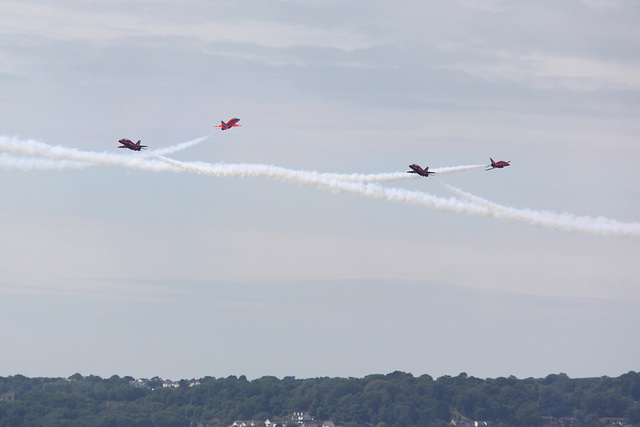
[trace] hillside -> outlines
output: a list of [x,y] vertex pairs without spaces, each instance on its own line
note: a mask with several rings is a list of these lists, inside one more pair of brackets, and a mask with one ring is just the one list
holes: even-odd
[[363,378],[315,378],[307,379],[264,377],[249,381],[245,376],[221,378],[206,377],[197,380],[165,381],[160,378],[144,379],[114,376],[107,379],[76,374],[68,378],[30,378],[20,375],[0,377],[0,426],[183,426],[212,425],[229,426],[236,420],[289,420],[293,412],[304,411],[317,420],[330,420],[337,425],[356,426],[404,426],[425,425],[445,427],[453,421],[462,424],[472,421],[480,421],[499,426],[562,426],[640,425],[640,373],[630,372],[615,378],[608,377],[573,379],[564,374],[553,374],[541,379],[508,377],[481,379],[462,373],[455,377],[445,376],[434,379],[428,375],[417,377],[401,371],[384,375],[370,375]]

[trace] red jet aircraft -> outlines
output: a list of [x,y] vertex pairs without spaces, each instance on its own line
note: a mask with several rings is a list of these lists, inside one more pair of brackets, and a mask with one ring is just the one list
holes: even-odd
[[117,142],[124,144],[118,147],[119,148],[127,148],[131,150],[137,151],[141,151],[142,148],[146,148],[148,146],[144,145],[141,145],[141,141],[139,140],[135,143],[128,139],[121,139]]
[[503,168],[509,166],[510,166],[510,161],[500,161],[496,162],[491,158],[490,157],[491,165],[488,165],[485,170],[487,171],[490,170],[497,168]]
[[424,169],[420,166],[416,164],[412,164],[408,166],[412,169],[411,171],[407,171],[407,173],[414,173],[424,177],[428,177],[430,174],[434,174],[437,172],[433,172],[429,171],[429,167],[424,168]]
[[237,118],[232,118],[227,122],[221,121],[221,125],[214,126],[220,128],[222,129],[220,130],[225,130],[229,129],[233,127],[241,127],[242,125],[235,124],[241,119]]

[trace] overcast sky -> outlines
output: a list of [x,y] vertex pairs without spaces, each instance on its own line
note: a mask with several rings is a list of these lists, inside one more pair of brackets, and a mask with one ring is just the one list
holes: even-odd
[[[208,376],[356,376],[400,370],[415,374],[538,377],[563,372],[572,377],[615,375],[639,370],[640,284],[640,240],[636,237],[602,236],[588,231],[568,232],[553,227],[396,202],[261,178],[220,177],[186,172],[153,172],[130,166],[78,166],[61,160],[19,155],[0,148],[0,341],[8,344],[0,356],[0,375],[68,376],[74,373],[179,379]],[[486,172],[481,168],[450,174],[378,184],[423,193],[438,201],[460,198],[441,182],[523,214],[556,217],[568,213],[637,228],[640,221],[640,4],[629,0],[584,0],[520,2],[498,0],[406,1],[161,1],[4,0],[0,4],[0,136],[20,146],[30,140],[74,149],[151,160],[142,153],[117,149],[119,138],[141,139],[152,151],[210,135],[220,121],[239,116],[242,127],[218,133],[188,149],[167,156],[189,164],[261,164],[306,171],[368,174],[405,171],[411,162],[434,168],[489,164],[489,158],[511,161],[511,167]]]

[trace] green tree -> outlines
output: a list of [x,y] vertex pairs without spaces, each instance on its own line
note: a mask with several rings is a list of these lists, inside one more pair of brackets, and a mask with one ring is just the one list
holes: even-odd
[[535,403],[529,402],[520,406],[517,410],[515,416],[519,426],[537,426],[541,424],[541,417],[539,409]]
[[636,425],[640,425],[640,404],[639,402],[635,402],[634,404],[629,407],[625,415],[625,416],[629,421],[631,424]]

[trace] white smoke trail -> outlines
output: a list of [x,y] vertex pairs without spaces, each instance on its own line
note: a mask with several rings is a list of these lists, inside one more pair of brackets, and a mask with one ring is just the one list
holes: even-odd
[[[161,156],[181,151],[201,143],[222,131],[218,130],[210,134],[175,145],[139,154],[133,153],[129,155],[121,154],[89,152],[60,146],[52,146],[48,144],[32,140],[23,141],[16,138],[11,138],[4,136],[0,136],[0,149],[4,151],[23,155],[44,157],[54,161],[59,159],[59,163],[46,163],[43,158],[39,162],[23,160],[22,164],[18,166],[17,157],[12,157],[12,161],[4,160],[0,166],[7,168],[35,168],[42,169],[47,168],[51,169],[78,168],[78,162],[83,162],[91,165],[114,166],[120,166],[150,170],[157,170],[158,163],[141,166],[141,162],[147,154],[157,155]],[[351,182],[371,183],[376,182],[391,182],[421,178],[417,175],[401,172],[366,174],[349,174],[309,172],[318,174],[325,178]],[[483,165],[465,165],[450,167],[432,169],[439,174],[445,174],[465,171],[483,167]]]
[[468,193],[440,181],[436,180],[457,196],[480,207],[488,209],[496,219],[502,219],[517,222],[524,222],[531,225],[569,232],[576,232],[602,236],[621,237],[640,237],[640,223],[624,223],[611,219],[603,217],[577,216],[570,213],[560,213],[527,209],[519,209],[498,204]]
[[[36,166],[57,168],[70,167],[80,167],[77,163],[101,166],[118,166],[150,171],[180,171],[224,177],[250,177],[271,179],[324,189],[334,192],[355,195],[399,203],[429,207],[440,211],[460,213],[502,220],[525,223],[557,230],[605,236],[630,237],[640,237],[640,223],[623,223],[603,217],[581,217],[568,213],[560,214],[548,211],[536,211],[528,209],[518,209],[497,204],[470,194],[436,180],[462,199],[451,198],[447,199],[441,198],[425,193],[396,188],[390,188],[360,180],[352,182],[339,178],[352,175],[328,174],[288,169],[269,165],[251,164],[217,164],[180,162],[160,156],[152,152],[148,153],[160,160],[153,160],[146,156],[136,154],[126,155],[82,151],[75,149],[49,145],[36,141],[22,141],[12,138],[0,136],[0,151],[11,154],[5,154],[0,163],[8,164],[17,160],[12,154],[36,156],[25,160],[24,167],[28,169]],[[393,175],[397,176],[402,174],[373,174],[368,176]]]
[[117,166],[157,172],[176,171],[176,169],[163,162],[150,159],[141,153],[115,154],[103,152],[98,152],[84,151],[73,148],[68,148],[60,146],[52,146],[38,141],[30,140],[23,141],[16,138],[11,138],[0,135],[0,151],[17,155],[36,157],[42,157],[50,160],[64,162],[59,165],[62,165],[69,161],[85,163],[96,166]]
[[[331,179],[322,174],[318,174],[302,171],[298,171],[267,165],[243,164],[223,164],[189,163],[162,158],[166,163],[189,172],[224,177],[248,177],[273,179],[326,189],[336,192],[359,195],[381,200],[386,200],[401,203],[431,207],[441,211],[463,213],[504,220],[524,222],[549,228],[567,231],[574,231],[611,236],[640,237],[640,224],[627,224],[601,218],[597,219],[599,223],[595,224],[588,218],[583,218],[572,215],[549,212],[546,218],[533,217],[525,210],[519,210],[512,208],[496,210],[495,205],[488,202],[481,204],[474,199],[470,200],[471,204],[455,199],[443,199],[426,193],[410,191],[396,188],[388,188],[372,184]],[[598,229],[602,220],[606,220],[612,226],[607,230]],[[567,227],[570,221],[579,220],[581,224]]]
[[7,153],[0,153],[0,167],[7,169],[16,169],[25,171],[38,170],[51,170],[74,169],[82,169],[90,165],[84,163],[75,161],[63,160],[52,160],[44,158],[21,157],[17,157]]
[[169,165],[187,172],[222,177],[259,178],[264,178],[319,188],[339,193],[358,195],[380,200],[385,200],[412,205],[426,206],[443,211],[481,215],[485,209],[474,204],[462,201],[454,198],[444,199],[425,193],[396,188],[390,188],[370,183],[358,182],[350,182],[328,178],[323,174],[318,173],[284,168],[271,165],[251,164],[212,164],[196,162],[182,162],[160,156],[156,156]]
[[[391,182],[412,179],[418,179],[423,177],[416,174],[401,172],[396,172],[392,173],[360,174],[319,173],[321,176],[328,179],[333,179],[348,182],[361,182],[365,183],[380,182]],[[430,170],[440,175],[466,171],[486,167],[483,165],[465,165],[461,166],[447,167],[432,169]]]
[[437,168],[432,170],[437,173],[439,175],[454,173],[483,168],[486,166],[484,165],[462,165],[458,166],[451,167]]
[[426,193],[386,187],[370,183],[350,182],[328,178],[322,174],[288,169],[268,165],[240,164],[227,165],[223,164],[188,163],[160,157],[161,160],[171,165],[189,172],[224,177],[243,177],[266,178],[320,188],[336,192],[363,196],[380,200],[385,200],[412,205],[424,206],[447,212],[453,212],[515,222],[521,222],[556,230],[585,233],[594,235],[618,237],[640,237],[640,223],[623,223],[603,217],[581,217],[566,213],[562,214],[505,207],[471,195],[460,190],[438,181],[466,201],[455,199],[444,199]]
[[416,179],[415,175],[402,172],[367,174],[352,174],[330,173],[322,173],[314,172],[326,179],[337,180],[347,182],[372,183],[373,182],[387,182],[400,181],[410,179]]
[[197,145],[218,134],[222,130],[218,130],[208,135],[204,136],[188,141],[172,146],[167,147],[158,149],[152,150],[153,153],[160,155],[165,155],[172,154],[177,152],[182,151]]
[[[59,170],[67,168],[79,168],[82,163],[84,168],[89,165],[104,166],[120,166],[155,171],[167,171],[167,165],[161,162],[149,161],[145,152],[116,154],[104,152],[92,152],[59,146],[54,146],[34,140],[23,141],[16,138],[11,138],[4,136],[0,136],[0,150],[10,153],[28,156],[41,157],[46,159],[23,159],[13,156],[0,159],[0,167],[28,170],[33,169],[40,169]],[[194,146],[205,141],[219,132],[217,131],[207,135],[172,146],[153,151],[153,153],[175,153]]]

